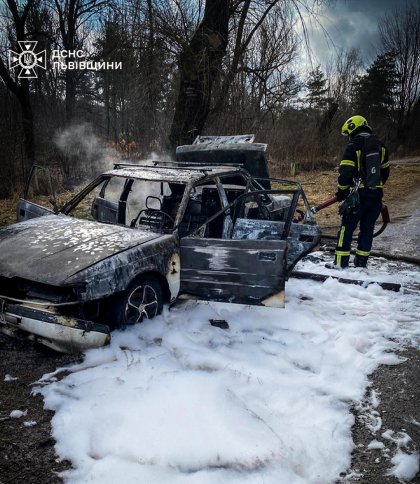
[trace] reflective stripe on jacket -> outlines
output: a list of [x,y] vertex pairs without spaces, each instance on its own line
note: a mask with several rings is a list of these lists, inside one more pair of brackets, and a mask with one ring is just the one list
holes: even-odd
[[[360,178],[362,157],[363,137],[371,136],[370,133],[362,132],[355,136],[346,148],[339,166],[338,187],[338,192],[344,192],[350,189],[353,184],[353,180]],[[387,148],[380,142],[381,168],[381,182],[375,186],[381,196],[382,194],[382,189],[389,176],[389,161]],[[359,188],[364,188],[363,182]]]

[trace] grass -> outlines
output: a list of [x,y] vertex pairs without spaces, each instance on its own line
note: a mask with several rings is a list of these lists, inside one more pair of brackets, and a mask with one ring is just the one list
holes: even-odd
[[[385,187],[384,201],[387,205],[392,219],[409,215],[415,209],[417,202],[418,190],[420,186],[420,159],[415,163],[391,162],[391,175]],[[336,191],[337,175],[337,169],[325,171],[315,172],[302,172],[293,177],[284,177],[288,179],[300,182],[305,192],[311,206],[315,205],[333,195]],[[16,206],[20,195],[16,192],[11,198],[0,200],[0,226],[5,226],[16,222]],[[338,204],[335,204],[317,213],[317,220],[321,227],[326,228],[336,227],[341,223],[338,214]],[[81,186],[71,191],[63,191],[57,194],[58,206],[62,205],[77,193],[83,187]],[[45,195],[34,198],[35,203],[47,207],[52,207]],[[90,207],[81,207],[84,212]]]
[[[387,205],[392,218],[408,216],[413,208],[413,199],[416,200],[416,193],[420,185],[420,165],[402,164],[398,164],[394,162],[391,166],[390,176],[385,186],[383,202]],[[311,206],[316,204],[330,197],[336,192],[337,176],[337,171],[331,171],[316,173],[304,173],[297,175],[294,179],[301,182]],[[317,219],[320,225],[324,227],[335,226],[339,225],[340,221],[338,214],[338,205],[335,204],[317,213]]]

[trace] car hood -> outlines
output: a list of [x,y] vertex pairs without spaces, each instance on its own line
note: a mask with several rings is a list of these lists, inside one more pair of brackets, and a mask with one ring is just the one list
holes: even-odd
[[0,230],[0,275],[8,277],[18,277],[53,285],[60,285],[65,284],[67,279],[76,273],[92,265],[117,253],[160,237],[159,233],[77,219],[63,215],[50,215],[15,224]]

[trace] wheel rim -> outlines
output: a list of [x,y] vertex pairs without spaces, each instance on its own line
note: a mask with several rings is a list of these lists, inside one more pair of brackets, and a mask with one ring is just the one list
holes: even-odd
[[130,293],[125,306],[125,319],[128,324],[134,324],[142,321],[145,316],[148,319],[153,318],[158,313],[158,297],[153,287],[146,284],[137,287]]

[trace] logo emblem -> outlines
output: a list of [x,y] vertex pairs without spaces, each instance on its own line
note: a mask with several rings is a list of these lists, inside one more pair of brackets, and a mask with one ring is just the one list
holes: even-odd
[[40,67],[45,70],[46,68],[46,49],[38,53],[34,51],[38,41],[18,41],[21,50],[20,54],[12,50],[9,50],[9,68],[12,70],[20,66],[21,69],[18,76],[19,79],[32,79],[38,77],[35,70],[36,67]]

